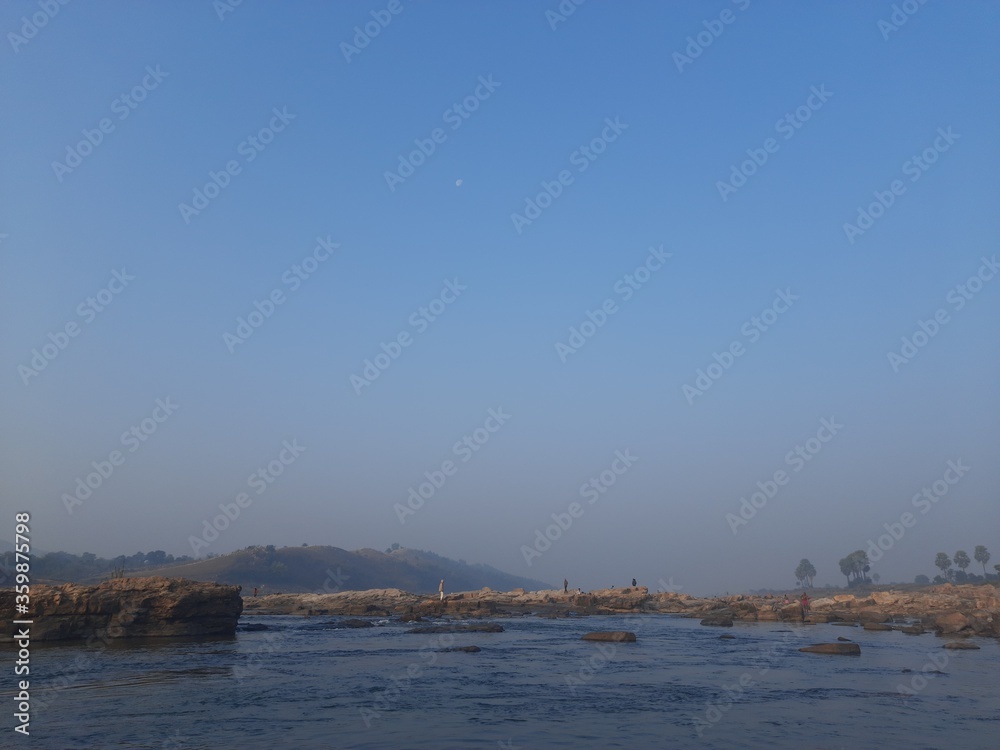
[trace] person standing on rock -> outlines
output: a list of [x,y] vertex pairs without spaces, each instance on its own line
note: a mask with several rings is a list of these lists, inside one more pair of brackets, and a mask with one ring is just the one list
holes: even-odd
[[439,593],[440,601],[444,601],[444,579],[441,579],[439,585]]
[[568,579],[565,579],[564,577],[564,594],[568,593]]
[[810,611],[810,601],[808,596],[806,592],[803,592],[800,602],[801,608],[801,618],[804,623],[806,614]]
[[631,584],[633,588],[637,587],[637,582],[635,578],[633,577]]

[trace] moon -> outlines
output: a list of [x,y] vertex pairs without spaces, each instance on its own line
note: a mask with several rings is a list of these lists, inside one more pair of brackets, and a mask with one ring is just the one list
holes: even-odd
[[460,187],[463,183],[463,180],[461,179],[457,179],[455,183],[456,187]]

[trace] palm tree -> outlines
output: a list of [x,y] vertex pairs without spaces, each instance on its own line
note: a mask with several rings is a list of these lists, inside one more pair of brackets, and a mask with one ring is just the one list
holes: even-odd
[[839,561],[840,570],[848,579],[848,585],[850,585],[852,574],[855,581],[863,581],[867,580],[866,574],[870,568],[870,562],[866,552],[862,550],[857,550]]
[[941,570],[943,575],[947,577],[949,568],[951,568],[952,562],[947,553],[939,552],[936,556],[934,565]]
[[813,580],[817,572],[812,563],[807,559],[802,559],[794,572],[797,579],[804,582],[807,586],[811,588],[813,584]]
[[986,575],[986,563],[990,560],[991,556],[985,545],[976,545],[974,552],[974,559],[978,562],[980,562],[983,567],[984,573],[984,578]]
[[961,570],[963,580],[965,577],[965,571],[971,563],[971,559],[965,551],[960,550],[955,553],[953,560],[954,564]]
[[839,562],[839,567],[841,571],[847,578],[849,587],[851,580],[851,576],[853,572],[853,568],[852,563],[849,557],[844,557]]

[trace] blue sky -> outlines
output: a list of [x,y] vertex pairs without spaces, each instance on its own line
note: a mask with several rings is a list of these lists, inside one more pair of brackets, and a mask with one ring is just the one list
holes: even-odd
[[[191,541],[243,491],[253,500],[203,551],[220,552],[258,543],[385,547],[395,542],[583,588],[665,579],[696,593],[790,584],[797,560],[810,557],[824,582],[842,581],[836,562],[915,508],[911,498],[960,458],[971,468],[874,567],[889,581],[933,573],[933,553],[986,544],[1000,552],[997,466],[1000,285],[989,262],[997,254],[998,8],[989,2],[927,3],[891,31],[892,3],[583,3],[560,22],[557,3],[243,3],[222,14],[208,1],[159,5],[69,3],[49,19],[38,3],[10,2],[2,8],[3,166],[0,193],[0,328],[5,420],[0,435],[3,509],[32,511],[36,546],[110,555],[150,548],[191,554]],[[726,517],[820,428],[825,417],[845,426],[735,534]],[[458,470],[403,524],[394,505],[450,459]],[[610,298],[617,309],[579,350],[561,358],[556,347]],[[575,501],[584,511],[529,567],[523,550]],[[360,394],[350,380],[405,330],[412,341]],[[628,449],[638,459],[591,505],[579,489]],[[893,367],[888,357],[941,308],[948,318],[910,361]],[[247,480],[295,439],[306,448],[257,494]],[[683,392],[735,340],[745,349],[701,396]],[[275,289],[284,299],[243,344],[224,340]],[[464,462],[453,446],[486,423],[490,408],[512,415]],[[123,460],[80,505],[64,498],[117,449]],[[626,300],[616,286],[660,248],[671,256]],[[570,179],[529,225],[514,218],[565,170]],[[862,234],[844,229],[896,182],[897,195]],[[755,336],[742,333],[782,292],[798,298]],[[232,162],[235,172],[196,215],[182,208]],[[69,323],[79,329],[52,358],[40,352]],[[435,320],[421,314],[455,280],[466,289],[435,304]],[[356,52],[346,48],[365,24],[380,31]],[[156,429],[126,444],[121,435],[145,419]],[[959,310],[954,289],[979,273]],[[179,407],[165,417],[155,400],[169,398]],[[396,181],[401,160],[421,163]]]

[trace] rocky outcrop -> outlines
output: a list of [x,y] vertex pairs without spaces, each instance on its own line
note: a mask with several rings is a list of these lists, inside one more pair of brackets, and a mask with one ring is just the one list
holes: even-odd
[[[644,586],[618,589],[604,589],[583,593],[556,590],[499,592],[488,589],[448,594],[442,602],[437,596],[421,596],[394,589],[317,594],[274,595],[244,600],[248,614],[290,614],[417,618],[422,617],[490,618],[528,614],[546,617],[560,617],[610,614],[661,613],[691,617],[723,626],[728,622],[801,621],[804,615],[798,600],[786,604],[782,596],[739,595],[710,598],[699,598],[675,592],[650,593]],[[804,622],[850,625],[887,624],[891,627],[913,626],[912,635],[923,629],[934,629],[941,633],[1000,637],[1000,590],[994,585],[944,585],[904,591],[877,591],[853,594],[834,594],[813,599]]]
[[[31,639],[37,641],[86,641],[93,643],[110,639],[191,636],[225,636],[234,634],[243,608],[239,587],[158,577],[114,579],[95,586],[69,584],[58,586],[34,585],[31,590],[30,612],[22,617],[34,621],[30,627]],[[13,591],[0,591],[0,611],[13,611]],[[11,620],[3,624],[8,640],[12,634]]]

